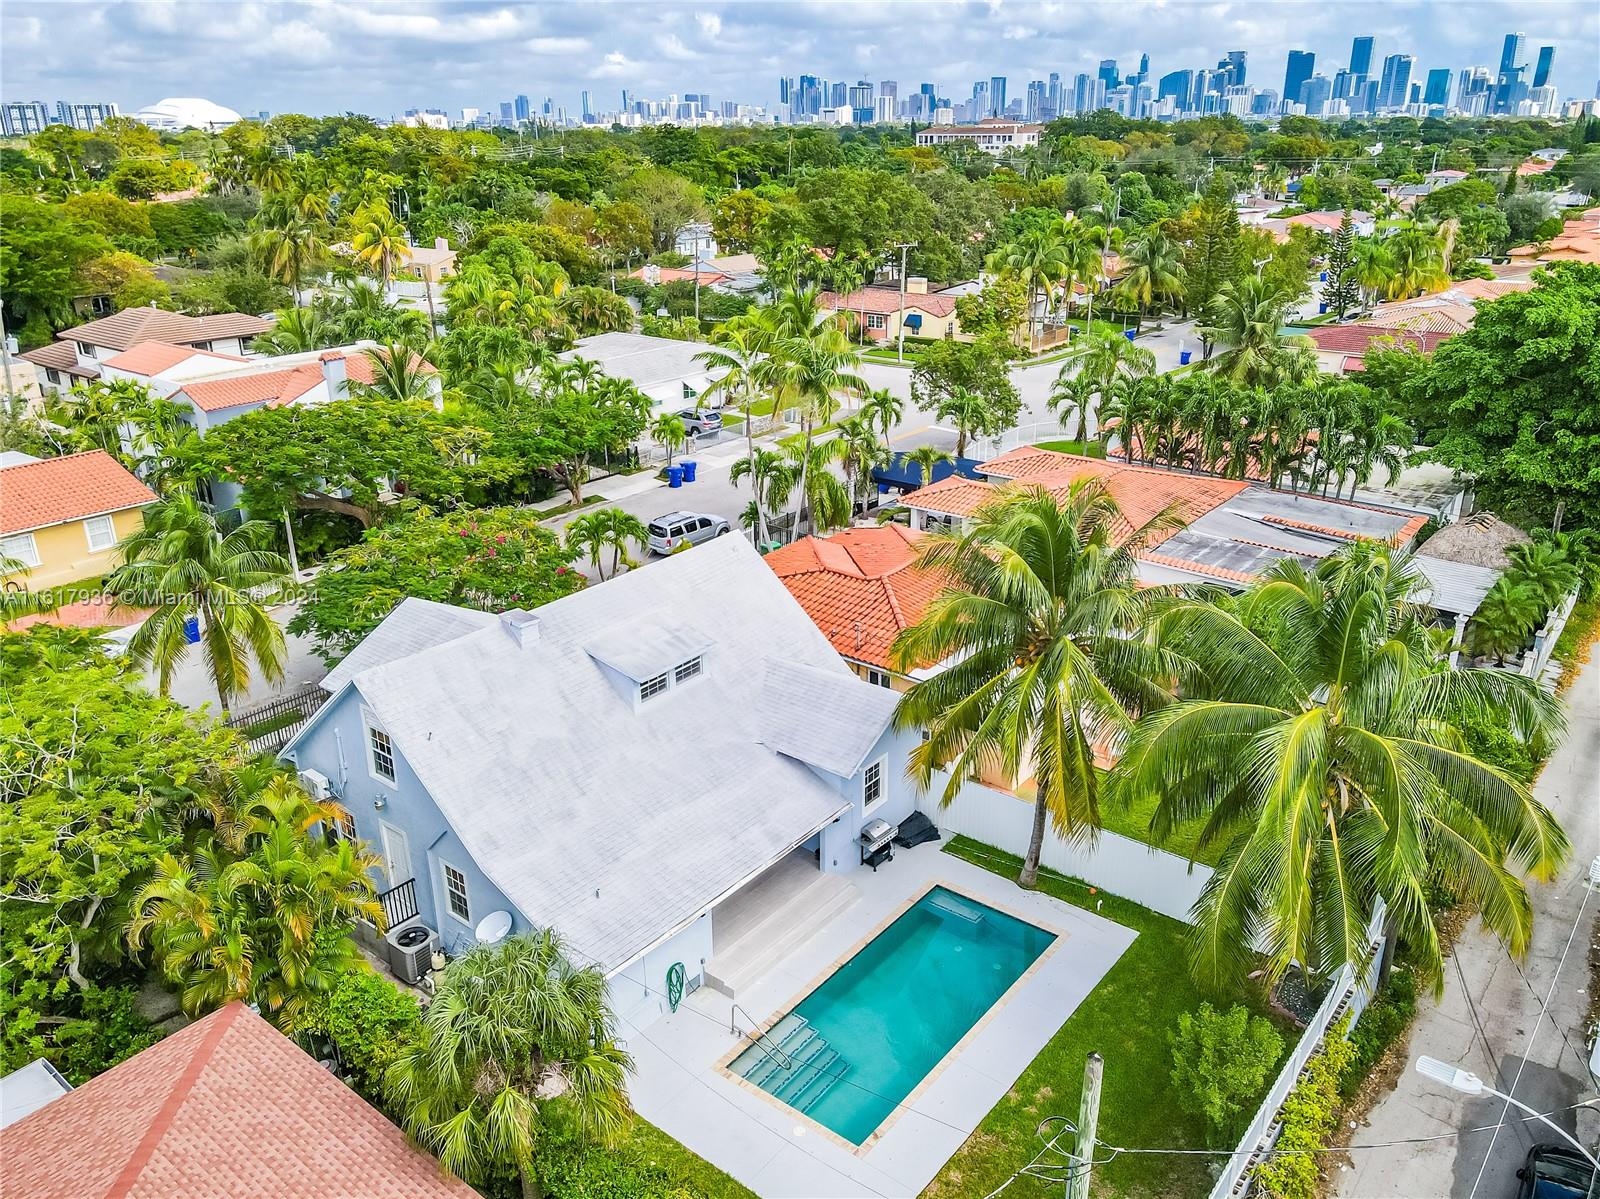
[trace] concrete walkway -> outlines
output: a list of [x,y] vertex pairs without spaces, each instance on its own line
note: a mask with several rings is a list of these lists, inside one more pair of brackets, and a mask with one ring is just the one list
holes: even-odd
[[[1531,888],[1535,926],[1528,960],[1513,963],[1500,943],[1474,922],[1462,936],[1447,969],[1443,999],[1424,998],[1410,1038],[1407,1068],[1393,1091],[1374,1108],[1367,1126],[1352,1133],[1353,1146],[1429,1136],[1442,1139],[1351,1152],[1354,1166],[1336,1179],[1337,1193],[1348,1198],[1450,1196],[1460,1199],[1504,1199],[1516,1193],[1515,1174],[1532,1144],[1559,1140],[1553,1130],[1513,1118],[1492,1130],[1443,1136],[1499,1123],[1506,1113],[1503,1100],[1463,1096],[1420,1077],[1410,1066],[1420,1054],[1458,1064],[1542,1113],[1568,1107],[1596,1094],[1587,1072],[1582,1023],[1587,1003],[1589,948],[1599,934],[1600,896],[1585,887],[1587,871],[1600,846],[1600,658],[1587,664],[1567,695],[1569,733],[1540,775],[1534,794],[1560,818],[1573,844],[1572,859],[1557,881]],[[1561,1126],[1592,1146],[1600,1134],[1600,1110],[1590,1108],[1553,1117]],[[1542,1012],[1545,995],[1550,995],[1548,1015]]]

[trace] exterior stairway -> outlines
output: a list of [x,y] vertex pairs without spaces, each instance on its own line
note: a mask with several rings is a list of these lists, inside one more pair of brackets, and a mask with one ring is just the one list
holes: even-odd
[[735,999],[793,950],[858,901],[860,891],[842,876],[820,872],[808,855],[788,859],[713,912],[714,955],[705,966],[705,984]]
[[733,1071],[800,1112],[807,1112],[837,1085],[849,1068],[849,1063],[801,1016],[790,1012],[759,1039],[755,1041],[729,1065]]

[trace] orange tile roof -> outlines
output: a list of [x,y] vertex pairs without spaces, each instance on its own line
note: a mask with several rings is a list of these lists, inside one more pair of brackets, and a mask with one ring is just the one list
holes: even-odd
[[15,618],[5,625],[6,631],[18,632],[37,624],[74,628],[124,628],[142,622],[154,609],[121,606],[113,603],[107,596],[97,596],[64,604],[48,612],[34,613]]
[[104,365],[146,376],[153,375],[196,356],[229,362],[245,363],[251,360],[241,356],[200,350],[193,347],[152,340],[143,342],[104,361]]
[[[641,267],[632,272],[630,277],[649,282],[651,277],[648,272],[655,272],[655,284],[662,285],[674,282],[688,281],[692,282],[697,278],[693,268],[657,267]],[[698,276],[700,286],[705,287],[729,281],[732,276],[716,271],[702,268]]]
[[158,497],[105,451],[96,450],[0,468],[0,534],[18,533],[153,503]]
[[271,325],[258,317],[242,313],[225,313],[196,317],[149,307],[127,308],[110,316],[59,332],[57,340],[75,341],[124,351],[144,341],[155,340],[184,344],[236,338],[249,338],[266,331]]
[[937,576],[914,566],[920,534],[893,523],[880,527],[845,529],[826,538],[806,537],[769,553],[765,560],[841,655],[890,670],[889,648],[900,630],[916,622],[942,586]]
[[[365,352],[345,354],[335,351],[325,351],[318,360],[294,367],[199,380],[184,384],[180,390],[196,407],[208,412],[223,410],[247,404],[263,404],[269,408],[290,403],[319,385],[324,379],[321,359],[344,358],[348,380],[371,385],[375,379],[372,361]],[[427,373],[435,373],[432,365],[422,361],[421,369]]]
[[969,516],[994,498],[998,490],[996,485],[980,480],[969,479],[953,474],[907,494],[901,500],[906,506],[952,516]]
[[[898,312],[901,307],[901,298],[898,289],[869,287],[844,295],[829,291],[822,292],[819,298],[819,306],[824,309],[862,313],[885,314]],[[904,308],[922,312],[945,318],[955,311],[955,298],[946,295],[908,292],[904,298]]]
[[447,1176],[395,1126],[307,1054],[240,1003],[233,1003],[180,1031],[0,1131],[0,1190],[31,1199],[220,1199],[293,1196],[297,1199],[420,1199],[476,1196],[468,1184]]

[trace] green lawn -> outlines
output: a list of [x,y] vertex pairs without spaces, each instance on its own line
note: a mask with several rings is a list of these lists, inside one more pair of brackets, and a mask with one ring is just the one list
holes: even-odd
[[1157,803],[1153,797],[1148,802],[1124,808],[1119,805],[1101,804],[1101,822],[1103,828],[1157,847],[1186,858],[1192,857],[1197,861],[1213,867],[1217,864],[1226,845],[1226,841],[1216,841],[1202,849],[1196,843],[1206,820],[1202,816],[1181,823],[1166,841],[1157,843],[1149,832],[1149,823]]
[[[1098,1139],[1113,1146],[1205,1148],[1203,1122],[1175,1107],[1170,1091],[1171,1052],[1168,1037],[1182,1013],[1197,1009],[1204,998],[1185,971],[1184,925],[1115,896],[1092,892],[1084,882],[1044,870],[1039,889],[1064,902],[1093,911],[1138,932],[1137,938],[923,1193],[924,1199],[954,1199],[985,1195],[1034,1157],[1040,1146],[1034,1132],[1040,1120],[1051,1113],[1076,1117],[1085,1057],[1095,1050],[1105,1059]],[[1096,1199],[1200,1199],[1210,1190],[1211,1177],[1205,1157],[1124,1155],[1096,1169],[1092,1189]],[[958,836],[944,850],[1003,876],[1015,876],[1020,859]],[[1007,1199],[1058,1199],[1062,1188],[1027,1176],[1018,1178],[1006,1192]],[[1266,1009],[1253,995],[1248,1001],[1256,1011]]]
[[636,1117],[624,1148],[627,1153],[659,1167],[671,1179],[672,1189],[657,1193],[683,1199],[756,1199],[754,1193],[647,1121]]
[[1063,440],[1042,441],[1034,444],[1039,448],[1058,452],[1103,459],[1106,455],[1105,447],[1096,440],[1082,442],[1076,439],[1061,439]]

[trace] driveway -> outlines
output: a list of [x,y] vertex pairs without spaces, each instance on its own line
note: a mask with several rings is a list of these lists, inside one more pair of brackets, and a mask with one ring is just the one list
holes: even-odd
[[[1351,1139],[1354,1145],[1436,1136],[1441,1139],[1352,1152],[1353,1166],[1337,1178],[1337,1193],[1348,1198],[1454,1196],[1464,1199],[1502,1199],[1515,1193],[1515,1173],[1532,1144],[1559,1139],[1547,1127],[1506,1116],[1503,1100],[1463,1096],[1420,1077],[1409,1065],[1421,1054],[1456,1063],[1539,1112],[1554,1112],[1596,1095],[1587,1073],[1583,1022],[1587,1001],[1589,951],[1597,936],[1600,897],[1584,885],[1589,866],[1600,847],[1600,658],[1598,654],[1581,672],[1567,696],[1569,732],[1535,784],[1535,795],[1560,818],[1573,844],[1572,860],[1556,881],[1531,887],[1534,922],[1531,950],[1525,962],[1513,962],[1499,942],[1475,923],[1463,934],[1447,967],[1444,995],[1438,1002],[1424,996],[1410,1039],[1407,1070]],[[1556,1122],[1591,1146],[1600,1134],[1600,1111],[1591,1108],[1554,1115]]]

